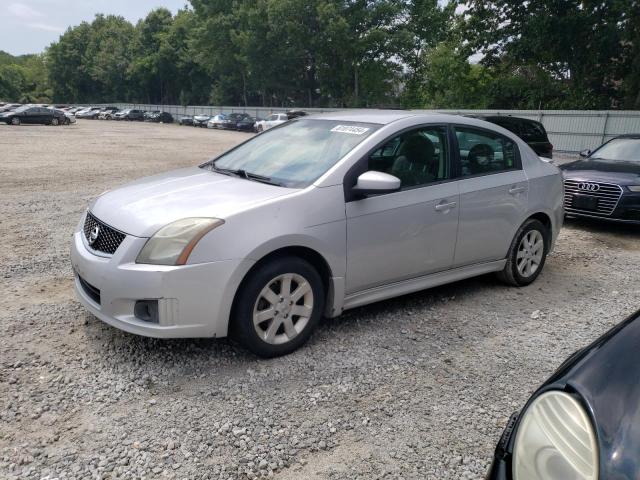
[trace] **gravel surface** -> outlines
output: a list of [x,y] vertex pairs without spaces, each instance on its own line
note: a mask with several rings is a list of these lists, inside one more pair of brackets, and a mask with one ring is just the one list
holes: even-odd
[[81,121],[72,127],[0,127],[0,241],[0,479],[42,479],[139,478],[213,479],[273,477],[280,479],[475,479],[483,477],[507,418],[567,355],[591,341],[639,307],[640,228],[571,221],[565,226],[539,280],[523,289],[506,287],[489,275],[356,309],[336,319],[324,321],[308,345],[288,357],[262,361],[226,340],[156,340],[133,336],[107,326],[90,315],[74,299],[68,254],[71,232],[90,198],[138,176],[198,163],[248,137],[242,133],[214,131],[171,125]]

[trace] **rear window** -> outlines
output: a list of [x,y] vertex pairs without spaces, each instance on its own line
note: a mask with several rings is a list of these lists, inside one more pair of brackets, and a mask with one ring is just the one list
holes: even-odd
[[521,138],[528,142],[544,142],[548,141],[546,133],[543,126],[536,122],[522,122],[520,127],[521,131]]

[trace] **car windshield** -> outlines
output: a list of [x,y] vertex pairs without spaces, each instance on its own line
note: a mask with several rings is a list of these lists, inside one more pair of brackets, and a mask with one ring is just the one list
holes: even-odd
[[591,157],[593,159],[615,160],[640,162],[640,138],[619,138],[612,140],[593,153]]
[[318,178],[380,126],[375,124],[325,120],[307,120],[294,121],[269,130],[219,157],[206,165],[214,164],[214,168],[244,172],[245,176],[256,175],[264,177],[284,186],[299,188],[307,186]]

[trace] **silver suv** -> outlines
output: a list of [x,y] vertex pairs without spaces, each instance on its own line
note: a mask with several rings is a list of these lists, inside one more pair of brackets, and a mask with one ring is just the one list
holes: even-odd
[[563,189],[560,170],[539,158],[520,138],[495,124],[464,117],[412,112],[359,111],[300,118],[264,132],[203,165],[145,178],[104,194],[91,203],[74,233],[71,255],[78,298],[98,318],[127,332],[156,337],[223,337],[231,334],[259,356],[274,356],[289,353],[307,341],[322,315],[335,318],[344,310],[488,272],[497,272],[504,281],[517,286],[528,285],[539,275],[563,222]]

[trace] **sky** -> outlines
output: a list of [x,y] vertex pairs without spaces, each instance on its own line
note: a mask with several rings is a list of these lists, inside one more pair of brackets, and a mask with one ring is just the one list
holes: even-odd
[[77,25],[83,21],[91,21],[97,13],[121,15],[133,23],[146,16],[149,11],[158,7],[166,7],[174,13],[187,4],[187,0],[0,0],[0,49],[14,55],[43,52],[46,47],[56,40],[68,27]]

